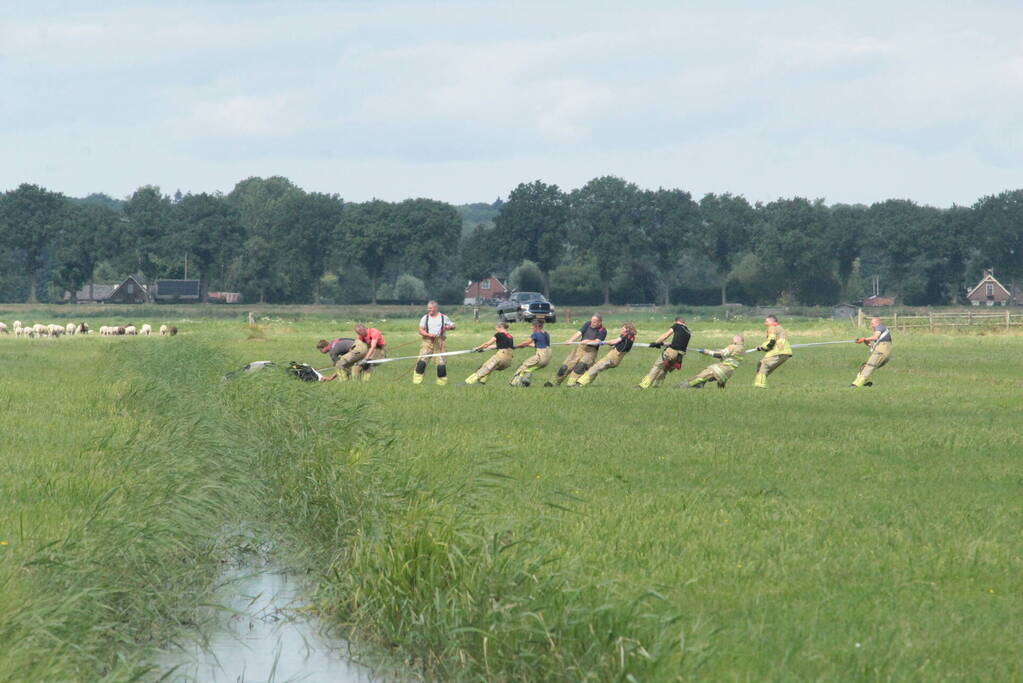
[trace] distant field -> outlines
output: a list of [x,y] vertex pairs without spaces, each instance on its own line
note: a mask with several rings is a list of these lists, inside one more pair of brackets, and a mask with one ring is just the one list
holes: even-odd
[[[262,503],[217,493],[217,506],[276,521],[278,532],[294,539],[290,548],[321,576],[317,602],[325,617],[350,626],[364,642],[390,650],[431,677],[497,678],[780,679],[1020,678],[1023,674],[1023,488],[1019,410],[1023,336],[1008,334],[895,335],[895,356],[869,390],[848,389],[865,350],[853,344],[802,349],[770,378],[767,392],[752,389],[754,353],[724,391],[634,390],[657,352],[639,348],[584,390],[506,387],[512,370],[497,374],[487,386],[434,386],[432,365],[422,386],[411,385],[412,361],[382,364],[369,383],[304,384],[270,371],[221,383],[220,374],[253,360],[325,362],[314,341],[350,333],[350,319],[334,311],[290,313],[283,309],[250,327],[237,320],[186,322],[175,339],[0,340],[5,369],[0,376],[0,423],[6,444],[0,493],[17,504],[0,507],[1,621],[33,634],[26,609],[50,603],[59,566],[19,569],[48,540],[62,539],[115,486],[155,487],[164,471],[191,472],[203,492],[226,482],[259,494]],[[709,314],[692,318],[693,347],[722,345],[736,332],[760,341],[759,319],[723,320]],[[849,324],[796,319],[790,325],[795,343],[858,337]],[[380,310],[392,356],[416,353],[414,322]],[[129,627],[116,643],[98,643],[96,653],[137,653],[170,616],[160,613],[142,635]],[[465,349],[489,337],[490,322],[464,323],[448,344]],[[644,342],[668,328],[670,315],[653,312],[634,316]],[[205,493],[184,492],[160,502],[160,510],[205,509]],[[457,384],[487,356],[467,355],[449,361],[451,380]],[[152,437],[148,457],[129,456],[121,446],[141,429]],[[709,359],[691,353],[665,388],[703,368]],[[191,435],[194,462],[158,434]],[[141,503],[114,494],[111,514],[136,514]],[[83,542],[74,557],[114,560]],[[55,621],[77,608],[57,600],[49,613]],[[131,566],[116,581],[146,588]],[[196,524],[187,529],[192,542],[217,526]],[[554,341],[568,337],[572,327],[560,323],[551,329]],[[538,379],[551,375],[567,351],[556,348],[554,362]],[[196,584],[178,580],[169,591],[196,592]]]

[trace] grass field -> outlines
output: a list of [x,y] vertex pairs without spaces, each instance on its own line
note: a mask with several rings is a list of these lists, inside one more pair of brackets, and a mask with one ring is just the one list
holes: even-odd
[[[586,389],[509,388],[510,369],[485,386],[437,386],[411,384],[412,361],[383,364],[369,383],[305,384],[270,370],[221,383],[218,376],[249,361],[269,359],[325,365],[314,341],[349,333],[349,321],[335,314],[289,316],[283,311],[253,327],[225,319],[178,324],[183,333],[172,339],[1,340],[0,421],[5,447],[0,484],[0,640],[23,644],[0,653],[0,678],[33,666],[38,678],[127,678],[145,668],[148,648],[199,620],[224,522],[261,521],[317,579],[315,603],[325,617],[432,678],[505,679],[977,679],[1023,678],[1023,437],[1018,429],[1023,337],[1005,334],[895,335],[895,355],[869,390],[848,389],[865,349],[851,344],[801,350],[770,378],[767,392],[752,389],[752,355],[725,391],[634,390],[657,352],[640,348]],[[759,321],[697,319],[692,346],[719,346],[738,331],[760,340]],[[795,343],[857,337],[850,327],[809,320],[788,324]],[[380,322],[394,356],[416,353],[414,320]],[[470,322],[451,335],[449,348],[466,348],[489,337],[490,325]],[[486,356],[468,355],[448,362],[453,383],[463,380]],[[667,317],[648,314],[636,321],[646,341],[671,325]],[[707,358],[692,353],[666,386],[705,367]],[[559,323],[551,337],[566,338],[572,329]],[[557,348],[546,378],[567,352]]]

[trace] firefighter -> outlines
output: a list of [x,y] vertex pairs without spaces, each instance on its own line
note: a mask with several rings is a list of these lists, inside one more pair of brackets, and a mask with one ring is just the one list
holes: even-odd
[[322,339],[318,341],[316,347],[322,353],[330,355],[331,361],[333,366],[340,369],[330,377],[322,379],[321,381],[330,381],[339,378],[341,365],[339,365],[341,357],[348,353],[356,345],[356,340],[351,338],[339,338],[329,342]]
[[482,352],[489,348],[496,347],[497,351],[492,357],[482,364],[478,370],[465,379],[465,384],[485,384],[491,372],[503,370],[510,366],[513,358],[514,345],[512,336],[508,334],[506,324],[502,322],[495,325],[495,335],[485,343],[473,349],[477,352]]
[[766,378],[782,364],[792,357],[792,350],[787,337],[787,333],[778,322],[775,315],[767,315],[765,319],[767,337],[764,343],[757,347],[757,351],[767,352],[758,363],[755,379],[754,387],[767,389]]
[[606,339],[607,330],[603,327],[601,316],[595,314],[585,324],[564,343],[569,344],[580,341],[578,345],[570,351],[563,365],[559,368],[553,381],[546,382],[544,386],[548,387],[559,386],[568,376],[570,387],[595,363],[599,345]]
[[521,386],[526,387],[530,386],[532,373],[547,366],[551,357],[550,336],[544,329],[544,321],[537,319],[532,322],[532,332],[528,340],[519,344],[514,348],[524,348],[530,346],[534,347],[536,352],[522,363],[516,371],[510,383],[513,386]]
[[385,341],[379,330],[375,328],[369,328],[360,323],[355,328],[356,338],[354,346],[346,353],[339,358],[337,378],[343,381],[354,378],[369,381],[373,366],[365,362],[383,356],[385,352]]
[[862,343],[872,350],[867,362],[862,365],[859,373],[851,385],[853,387],[870,387],[874,383],[868,379],[874,371],[887,364],[891,356],[892,350],[892,336],[890,330],[882,323],[881,319],[875,317],[871,319],[870,323],[873,333],[870,337],[856,339],[856,343]]
[[649,345],[652,348],[661,348],[670,335],[672,339],[669,346],[665,348],[648,373],[640,382],[638,387],[643,389],[658,386],[668,373],[680,368],[691,337],[691,333],[682,317],[676,317],[671,328],[665,332]]
[[[439,312],[437,301],[430,301],[427,305],[427,314],[421,318],[418,331],[422,339],[419,355],[413,374],[413,384],[422,384],[427,365],[431,359],[422,357],[446,352],[446,332],[456,327],[447,316]],[[443,356],[432,358],[436,361],[437,385],[447,385],[447,377],[445,360]]]
[[698,349],[699,353],[719,359],[719,363],[713,363],[689,380],[682,382],[677,386],[681,387],[698,389],[710,382],[716,382],[718,387],[723,389],[734,372],[739,366],[745,354],[745,344],[744,339],[741,335],[737,335],[732,338],[732,343],[721,350],[703,349]]
[[606,370],[618,367],[626,354],[632,349],[637,333],[634,323],[628,322],[623,325],[617,338],[605,344],[613,346],[601,360],[596,363],[584,374],[578,380],[577,386],[585,386],[591,383],[597,375]]

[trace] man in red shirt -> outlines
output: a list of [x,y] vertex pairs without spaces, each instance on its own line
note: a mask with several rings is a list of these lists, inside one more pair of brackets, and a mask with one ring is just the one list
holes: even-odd
[[338,370],[337,378],[344,382],[352,378],[353,374],[356,380],[369,381],[373,366],[363,362],[369,360],[381,358],[385,355],[385,341],[379,330],[375,328],[367,328],[364,324],[359,324],[355,327],[356,337],[355,344],[349,352],[341,356],[337,364]]

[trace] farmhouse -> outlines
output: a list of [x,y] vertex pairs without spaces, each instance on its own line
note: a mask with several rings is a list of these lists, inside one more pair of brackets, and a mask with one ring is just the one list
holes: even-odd
[[76,292],[73,298],[71,292],[65,291],[63,297],[64,301],[71,301],[75,303],[104,303],[118,286],[115,284],[94,284],[87,285]]
[[476,305],[482,303],[488,299],[506,299],[510,293],[510,289],[495,276],[493,275],[483,280],[470,282],[465,291],[464,305]]
[[1012,296],[1008,289],[1001,284],[994,276],[992,270],[989,269],[984,272],[984,275],[974,288],[967,293],[967,298],[973,306],[985,305],[990,306],[998,305],[1005,306]]
[[125,280],[118,284],[110,294],[104,301],[104,303],[144,303],[150,300],[145,286],[140,283],[134,276],[128,276]]

